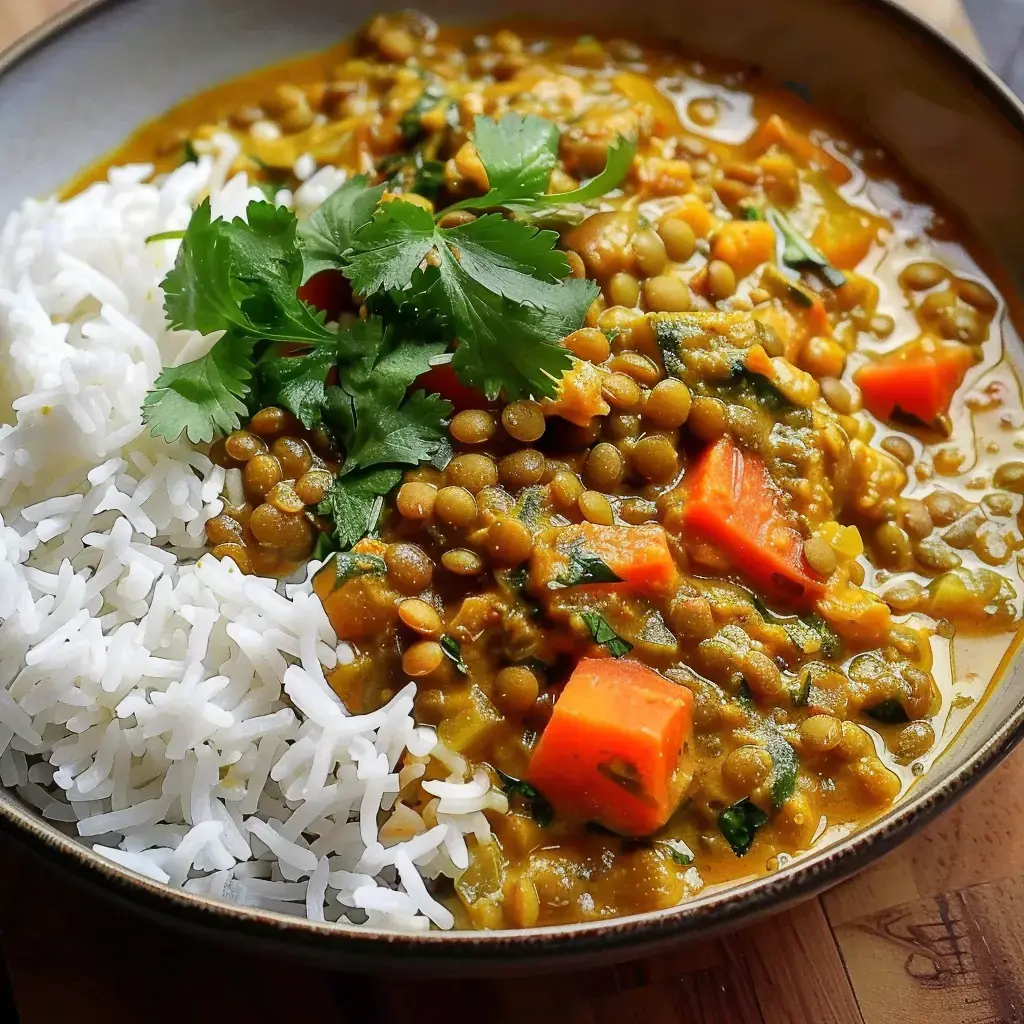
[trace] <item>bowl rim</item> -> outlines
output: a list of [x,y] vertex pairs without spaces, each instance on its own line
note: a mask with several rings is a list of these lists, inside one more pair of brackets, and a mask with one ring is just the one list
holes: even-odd
[[[878,821],[819,850],[802,854],[773,874],[745,880],[671,908],[601,921],[520,929],[410,933],[341,927],[255,908],[239,907],[211,897],[167,886],[106,859],[81,840],[65,834],[20,803],[13,791],[0,787],[0,831],[30,847],[31,851],[121,904],[202,933],[261,941],[292,954],[303,951],[331,959],[344,956],[346,968],[371,968],[397,954],[410,969],[441,966],[450,973],[463,974],[500,964],[544,963],[564,967],[568,961],[599,956],[618,959],[641,955],[653,947],[707,938],[810,897],[843,880],[887,852],[952,805],[1004,759],[1024,737],[1024,698],[973,755],[929,792],[910,795]],[[863,7],[900,25],[973,82],[997,107],[1012,129],[1024,140],[1024,105],[983,61],[895,0],[856,0]],[[76,0],[0,51],[0,80],[31,55],[47,47],[91,17],[130,0]],[[1000,686],[1023,674],[1024,664],[1008,665],[1024,644],[1024,626],[1011,644]]]

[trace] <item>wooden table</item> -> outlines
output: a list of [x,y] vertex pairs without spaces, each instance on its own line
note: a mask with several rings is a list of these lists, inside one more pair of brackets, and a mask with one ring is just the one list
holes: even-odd
[[[402,985],[313,970],[278,961],[265,963],[189,939],[112,908],[12,849],[0,850],[0,932],[22,1024],[51,1024],[73,1011],[79,1024],[239,1019],[251,1021],[357,1021],[361,1024],[441,1024],[450,1014],[484,1012],[492,1024],[864,1024],[1013,1024],[1024,1021],[1024,752],[1020,751],[937,823],[868,870],[820,898],[726,938],[619,968],[507,982],[434,983]],[[4,44],[65,4],[67,0],[0,0],[0,43]],[[972,47],[977,43],[958,0],[903,0]],[[376,1010],[352,1010],[351,997],[357,987],[372,992]],[[213,983],[213,974],[244,979],[241,985]]]

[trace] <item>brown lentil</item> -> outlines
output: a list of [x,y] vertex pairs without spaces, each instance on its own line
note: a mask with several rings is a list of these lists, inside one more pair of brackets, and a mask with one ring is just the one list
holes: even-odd
[[505,406],[501,413],[502,424],[506,432],[515,440],[525,443],[531,443],[537,441],[544,433],[546,424],[543,412],[537,403],[529,400],[520,400]]
[[292,515],[300,513],[305,509],[305,503],[299,496],[292,485],[282,481],[276,484],[266,495],[266,501],[283,513]]
[[441,633],[443,625],[441,618],[436,609],[429,603],[417,598],[410,598],[401,602],[398,607],[398,614],[403,624],[413,631],[425,636],[436,636]]
[[490,440],[496,430],[496,423],[493,415],[485,410],[472,409],[459,412],[452,418],[449,430],[453,439],[463,444],[480,444]]
[[446,551],[441,557],[441,561],[444,568],[456,575],[463,576],[475,575],[484,569],[483,562],[479,555],[467,548],[456,548]]
[[811,537],[804,543],[804,556],[812,570],[825,577],[830,577],[836,570],[837,566],[836,555],[830,544],[818,537]]
[[593,488],[607,491],[616,486],[622,479],[625,469],[624,460],[618,448],[607,442],[601,442],[593,447],[587,457],[585,469],[587,480]]
[[320,469],[312,469],[296,480],[295,491],[306,505],[315,505],[322,501],[332,486],[333,478],[330,472]]
[[264,497],[283,477],[281,465],[273,455],[261,454],[252,458],[246,465],[244,471],[244,482],[246,492],[260,498]]
[[578,497],[578,506],[581,513],[587,521],[600,525],[612,525],[614,521],[614,515],[609,501],[604,495],[592,490],[586,490]]
[[735,293],[737,285],[736,274],[730,265],[721,260],[711,260],[707,266],[707,285],[709,297],[715,302],[729,298]]
[[494,689],[494,696],[499,708],[509,713],[521,713],[533,706],[539,694],[539,685],[536,675],[526,666],[510,666],[500,670],[495,678]]
[[641,400],[641,391],[639,385],[632,377],[620,372],[615,372],[606,376],[602,383],[602,396],[613,408],[623,410],[634,410],[639,407]]
[[576,357],[595,364],[604,363],[610,356],[610,345],[608,339],[602,331],[594,328],[582,328],[569,335],[565,340],[565,345]]
[[505,457],[499,462],[498,469],[501,482],[510,488],[515,489],[538,484],[542,479],[548,466],[544,454],[535,449],[521,449]]
[[429,675],[440,667],[444,659],[444,655],[441,645],[435,641],[421,641],[411,645],[402,655],[402,670],[408,676],[415,679]]
[[419,594],[430,586],[433,574],[433,566],[428,556],[419,546],[404,541],[390,545],[385,552],[384,559],[391,582],[400,592],[412,595]]
[[685,263],[691,258],[696,250],[696,237],[692,227],[680,217],[666,216],[659,223],[658,232],[663,241],[668,258],[677,263]]
[[432,484],[421,482],[412,482],[401,485],[396,498],[396,507],[403,518],[415,521],[422,521],[430,518],[433,514],[438,493],[438,489]]
[[529,558],[533,545],[533,537],[529,529],[517,519],[505,518],[496,520],[488,529],[484,543],[486,549],[491,559],[499,565],[511,566],[520,564]]
[[656,384],[646,397],[643,406],[643,416],[659,427],[667,429],[676,429],[685,422],[691,410],[692,401],[689,389],[682,381],[675,378],[668,378]]
[[434,511],[438,519],[452,526],[462,529],[468,528],[476,521],[478,512],[477,502],[472,492],[465,487],[450,485],[442,488],[435,494]]
[[267,451],[267,446],[263,439],[250,432],[238,429],[228,436],[224,443],[225,451],[229,457],[240,462],[247,462],[257,455]]
[[471,453],[455,456],[445,470],[445,483],[463,488],[475,495],[485,487],[494,486],[498,481],[498,471],[493,459],[487,455]]
[[635,444],[630,453],[630,462],[633,470],[648,480],[663,482],[670,480],[676,475],[678,468],[677,454],[674,444],[667,436],[660,434],[651,434],[644,437]]
[[646,279],[643,288],[645,302],[648,309],[655,312],[685,312],[691,309],[693,300],[689,287],[677,273],[668,272]]
[[312,454],[308,445],[301,439],[289,436],[285,436],[275,440],[271,446],[271,454],[277,458],[284,478],[294,480],[302,476],[312,468]]

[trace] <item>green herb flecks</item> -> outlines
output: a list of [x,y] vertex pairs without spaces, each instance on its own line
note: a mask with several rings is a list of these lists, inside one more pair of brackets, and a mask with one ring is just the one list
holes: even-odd
[[583,612],[580,616],[590,632],[592,638],[595,643],[602,646],[615,658],[620,658],[627,654],[633,649],[633,645],[624,639],[615,632],[602,615],[595,612]]
[[454,637],[449,634],[444,634],[440,640],[440,646],[445,657],[452,662],[459,674],[465,676],[469,676],[469,669],[462,656],[460,642]]
[[684,843],[680,840],[667,839],[665,840],[656,840],[654,845],[658,848],[664,850],[670,859],[680,866],[684,867],[688,867],[692,865],[694,861],[694,856],[692,850]]
[[384,560],[378,556],[363,552],[341,551],[334,553],[321,569],[322,572],[334,572],[334,578],[332,584],[332,590],[337,588],[352,580],[366,576],[375,575],[383,575],[387,570]]
[[781,257],[783,263],[793,269],[810,269],[817,273],[833,288],[840,288],[846,283],[845,275],[831,264],[827,257],[807,239],[799,233],[786,216],[776,209],[772,208],[767,211],[766,218],[780,235],[783,245]]
[[757,831],[768,821],[768,815],[747,798],[743,798],[721,812],[718,817],[718,826],[736,856],[741,857],[747,853],[752,845]]
[[552,821],[554,817],[554,811],[550,804],[540,793],[537,789],[524,780],[513,777],[495,768],[495,772],[498,776],[504,791],[509,798],[518,798],[527,803],[534,821],[542,828],[547,827]]
[[885,724],[903,724],[910,720],[903,705],[897,700],[893,698],[888,698],[865,710],[865,714],[877,722]]
[[580,542],[569,546],[568,552],[569,562],[564,572],[547,585],[551,589],[585,585],[622,582],[622,578],[615,573],[601,558],[585,549]]

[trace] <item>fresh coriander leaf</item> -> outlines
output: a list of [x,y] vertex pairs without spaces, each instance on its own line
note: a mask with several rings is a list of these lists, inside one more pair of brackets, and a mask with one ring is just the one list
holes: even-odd
[[809,268],[816,271],[832,288],[840,288],[846,281],[845,275],[831,264],[825,255],[808,240],[798,232],[786,216],[776,209],[772,208],[767,211],[766,218],[779,233],[783,241],[782,261],[788,266],[795,269]]
[[352,246],[356,233],[370,222],[384,191],[385,185],[370,187],[368,175],[358,175],[349,179],[334,192],[304,221],[299,224],[296,237],[302,257],[302,283],[324,269],[343,269],[342,257]]
[[370,223],[357,232],[355,239],[355,251],[347,258],[345,272],[357,294],[366,297],[382,291],[399,291],[409,288],[415,273],[424,259],[438,244],[438,236],[432,216],[422,207],[399,200],[381,205]]
[[581,585],[622,582],[622,578],[615,573],[604,561],[584,548],[579,542],[570,546],[568,550],[569,562],[564,573],[547,585],[552,589]]
[[454,247],[461,268],[490,291],[518,302],[529,302],[535,299],[535,281],[559,282],[568,276],[570,270],[566,255],[555,247],[559,235],[554,231],[539,231],[525,223],[511,220],[495,213],[482,216],[466,224],[450,229],[441,229],[444,244]]
[[718,827],[737,857],[742,857],[749,851],[756,833],[768,820],[768,815],[747,798],[743,798],[721,812],[718,817]]
[[177,439],[183,431],[193,444],[210,442],[217,435],[229,433],[240,425],[240,418],[248,412],[244,400],[250,392],[253,341],[228,333],[219,339],[205,356],[179,366],[164,368],[144,400],[142,415],[152,434],[170,441]]
[[325,394],[325,381],[328,373],[339,358],[339,346],[335,343],[325,343],[303,355],[281,355],[272,349],[257,362],[256,373],[261,385],[261,398],[264,403],[282,406],[294,415],[308,429],[313,429],[320,423]]
[[146,237],[144,241],[146,245],[156,242],[163,241],[180,240],[184,238],[185,234],[184,230],[167,230],[169,231],[160,232]]
[[576,189],[565,193],[545,194],[538,197],[537,202],[548,205],[566,205],[584,203],[600,198],[619,186],[626,177],[636,154],[636,143],[620,134],[609,147],[604,168],[599,174]]
[[794,645],[804,654],[819,654],[825,658],[837,658],[841,649],[841,639],[820,616],[812,613],[798,618],[777,615],[771,611],[756,596],[752,598],[755,609],[766,623],[781,625]]
[[555,124],[539,116],[508,113],[499,121],[481,115],[475,119],[473,141],[480,159],[487,173],[489,189],[485,195],[464,200],[451,208],[486,208],[507,206],[512,202],[544,193],[557,160],[559,133]]
[[547,827],[554,818],[554,812],[549,802],[542,796],[538,790],[526,781],[507,774],[494,767],[506,796],[521,798],[530,805],[531,814],[537,824],[541,827]]
[[352,580],[369,575],[383,575],[387,570],[386,564],[382,558],[365,552],[341,551],[334,553],[329,561],[325,563],[321,571],[334,573],[333,590]]
[[615,658],[622,657],[633,649],[633,645],[619,636],[599,613],[585,612],[580,614],[589,631],[595,643],[605,647],[608,652]]
[[336,541],[332,535],[324,532],[319,532],[317,538],[312,555],[313,559],[322,562],[326,561],[330,556],[338,550]]
[[747,221],[756,221],[765,219],[763,212],[757,207],[750,204],[742,204],[740,207],[740,219]]
[[462,383],[480,390],[493,400],[503,391],[509,402],[524,397],[554,397],[560,377],[571,365],[571,354],[556,341],[579,329],[598,290],[593,282],[574,279],[556,285],[537,281],[531,287],[530,297],[519,304],[487,290],[470,277],[455,259],[445,259],[436,274],[436,284],[423,295],[441,315],[448,315],[461,342],[456,350],[452,364]]
[[393,331],[387,331],[379,318],[373,317],[365,321],[358,321],[346,334],[353,348],[362,354],[344,368],[341,386],[328,388],[325,394],[324,421],[337,436],[346,453],[341,475],[380,464],[394,463],[415,465],[432,457],[445,437],[447,419],[451,412],[451,404],[437,396],[419,391],[407,396],[408,387],[429,368],[431,358],[443,351],[444,342],[421,342],[402,339]]
[[772,768],[767,783],[772,793],[773,807],[778,808],[795,792],[799,764],[794,749],[779,730],[771,726],[766,726],[764,732],[765,745],[772,761]]
[[748,368],[742,359],[738,359],[733,365],[731,374],[726,385],[749,392],[759,404],[771,413],[781,413],[795,408],[794,404],[781,392],[773,382],[763,375]]
[[443,653],[454,665],[459,674],[465,676],[469,676],[469,670],[461,654],[461,645],[457,639],[449,634],[444,634],[440,640],[440,645]]
[[166,314],[173,329],[191,329],[207,334],[231,328],[254,337],[277,341],[312,343],[334,340],[334,333],[326,328],[319,317],[295,295],[302,274],[302,259],[295,239],[296,219],[288,210],[263,202],[251,202],[247,210],[248,223],[238,218],[233,221],[212,220],[209,201],[205,200],[192,215],[174,265],[163,281]]
[[888,698],[865,710],[865,714],[876,721],[885,724],[900,724],[908,722],[910,719],[901,703],[893,698]]
[[459,127],[458,105],[452,98],[446,98],[445,88],[439,83],[430,83],[423,91],[417,99],[399,119],[399,129],[406,144],[410,145],[418,141],[424,134],[422,122],[423,115],[434,109],[443,102],[445,107],[445,120],[449,127]]
[[317,509],[321,514],[331,516],[335,523],[335,533],[341,548],[347,549],[374,530],[385,497],[399,482],[403,473],[400,469],[392,466],[384,466],[337,477],[331,489]]
[[682,840],[668,839],[666,840],[657,840],[655,845],[665,850],[671,860],[680,866],[687,867],[693,864],[694,856],[692,851]]

